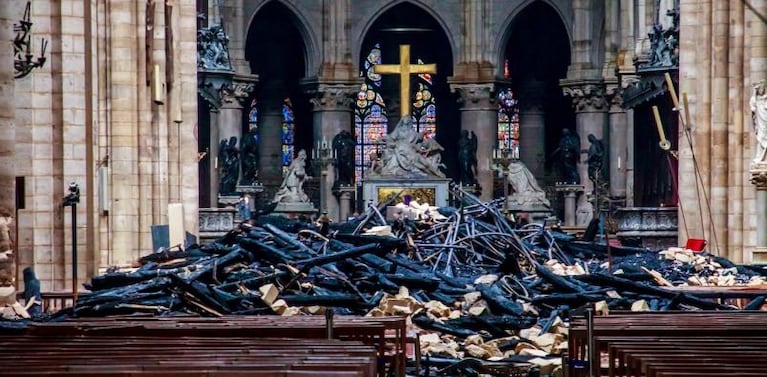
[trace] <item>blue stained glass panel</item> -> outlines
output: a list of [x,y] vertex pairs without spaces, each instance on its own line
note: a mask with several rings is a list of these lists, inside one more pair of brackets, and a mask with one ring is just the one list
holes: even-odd
[[254,98],[251,103],[248,118],[248,122],[251,124],[257,124],[258,122],[258,117],[257,102],[255,98]]
[[283,117],[281,130],[282,156],[283,173],[287,172],[287,169],[293,159],[295,133],[294,116],[292,106],[290,99],[285,99],[283,104],[282,113]]

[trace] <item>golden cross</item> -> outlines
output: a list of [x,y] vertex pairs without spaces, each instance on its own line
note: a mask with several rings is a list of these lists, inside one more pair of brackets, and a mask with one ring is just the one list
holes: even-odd
[[380,64],[374,66],[374,73],[381,74],[398,74],[400,77],[400,113],[402,117],[410,116],[410,75],[428,73],[433,74],[437,74],[436,64],[410,64],[410,45],[400,45],[399,64]]

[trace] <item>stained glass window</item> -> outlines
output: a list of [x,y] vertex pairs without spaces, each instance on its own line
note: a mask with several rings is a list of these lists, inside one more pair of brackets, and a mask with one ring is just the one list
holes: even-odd
[[512,159],[519,159],[519,112],[518,101],[509,87],[500,91],[498,95],[499,104],[498,115],[498,148],[501,150],[508,150]]
[[[436,136],[436,107],[435,100],[430,89],[432,82],[431,74],[418,74],[418,90],[415,94],[412,113],[414,131],[427,137],[432,138]],[[422,60],[418,59],[418,64],[423,64]]]
[[282,115],[283,118],[282,123],[281,138],[282,150],[282,156],[283,174],[287,173],[288,168],[293,159],[294,153],[294,133],[295,129],[294,122],[294,117],[292,104],[289,98],[283,100]]
[[373,67],[381,62],[381,54],[380,47],[377,43],[367,56],[364,65],[364,71],[360,74],[365,78],[357,96],[355,114],[355,127],[354,132],[356,140],[355,161],[355,181],[359,186],[367,168],[369,168],[373,157],[379,152],[382,137],[386,135],[388,122],[386,112],[386,106],[378,90],[381,85],[381,75],[374,72]]
[[251,103],[248,118],[248,123],[253,126],[257,124],[258,122],[257,100],[254,98]]

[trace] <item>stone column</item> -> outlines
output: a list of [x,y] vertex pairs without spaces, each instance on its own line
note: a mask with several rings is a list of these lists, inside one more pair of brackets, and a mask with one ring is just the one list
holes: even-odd
[[520,159],[541,183],[544,173],[545,149],[545,120],[543,108],[545,85],[543,81],[531,79],[523,82],[517,96],[520,106]]
[[[313,96],[310,100],[313,111],[313,128],[314,141],[312,145],[316,148],[317,142],[327,141],[328,147],[332,147],[332,140],[339,133],[344,130],[352,132],[353,115],[352,111],[353,97],[356,93],[357,87],[352,84],[322,83],[308,84],[307,92]],[[331,218],[337,220],[341,218],[338,200],[333,194],[333,187],[336,179],[335,168],[331,166],[322,167],[328,173],[322,175],[320,183],[321,196],[320,211],[326,211]]]
[[17,7],[11,6],[2,6],[0,12],[0,36],[4,47],[0,52],[0,175],[0,210],[12,212],[15,207],[15,180],[16,172],[15,149],[16,139],[14,122],[15,118],[15,102],[14,98],[15,86],[13,66],[13,48],[10,42],[14,39],[13,27],[14,15],[17,21],[21,14],[13,14]]
[[[11,232],[17,227],[12,220],[13,212],[15,208],[15,183],[16,169],[15,152],[16,138],[14,122],[15,118],[15,102],[14,98],[15,86],[13,67],[13,49],[11,45],[13,38],[13,26],[14,18],[18,19],[19,15],[13,15],[15,7],[5,4],[0,9],[0,38],[3,42],[0,52],[0,186],[0,252],[4,252],[13,248],[13,258],[0,263],[0,276],[11,277],[15,275],[14,262],[19,264],[20,260],[17,256],[17,248],[10,243]],[[10,278],[6,279],[0,278],[0,286],[6,286],[12,283]],[[13,240],[18,244],[19,240]]]
[[627,131],[628,127],[628,118],[625,110],[622,106],[622,94],[619,87],[615,87],[608,90],[609,108],[609,141],[607,144],[609,152],[608,174],[609,178],[609,194],[611,198],[618,199],[626,198],[627,173],[627,149],[629,134]]
[[[223,139],[229,141],[230,138],[235,137],[237,141],[236,148],[240,148],[242,133],[243,111],[243,106],[242,102],[247,100],[254,88],[254,83],[234,81],[228,86],[221,90],[221,107],[218,112],[216,127],[218,131],[218,137],[215,144],[217,149]],[[223,162],[219,160],[218,167]],[[218,185],[218,178],[214,183]],[[239,182],[239,175],[236,181]]]
[[751,169],[751,183],[756,186],[756,244],[752,256],[752,263],[764,263],[767,259],[767,164],[755,164]]
[[[598,139],[604,140],[607,117],[608,104],[605,94],[605,90],[601,79],[565,79],[560,82],[564,94],[572,98],[576,117],[576,131],[580,138],[582,153],[578,167],[580,178],[586,194],[580,197],[578,203],[578,212],[582,212],[586,208],[588,196],[594,193],[594,187],[588,177],[587,153],[590,145],[587,135],[592,134]],[[582,226],[587,225],[588,221],[583,216],[577,225]]]
[[244,58],[245,41],[245,37],[247,33],[244,29],[244,0],[232,0],[230,1],[222,1],[221,5],[224,16],[224,26],[229,38],[229,42],[228,49],[232,66],[237,71],[245,71],[249,70],[248,62]]
[[218,165],[221,161],[218,161],[219,149],[219,133],[218,129],[219,109],[211,107],[210,111],[209,142],[209,150],[208,157],[210,162],[209,167],[210,183],[209,181],[210,203],[210,207],[217,207],[217,200],[219,192],[218,187],[219,176],[218,171]]
[[497,105],[495,101],[494,82],[484,83],[451,83],[452,90],[458,92],[460,96],[461,126],[463,130],[473,131],[477,137],[477,180],[481,188],[480,200],[487,201],[493,199],[493,185],[495,172],[492,168],[491,158],[493,151],[497,146]]
[[579,185],[569,185],[566,184],[562,185],[556,185],[556,191],[564,193],[564,214],[565,218],[564,225],[569,227],[576,226],[576,206],[577,202],[578,194],[583,191],[583,186]]
[[338,189],[339,201],[340,202],[339,217],[337,220],[339,222],[345,221],[352,213],[352,201],[357,188],[354,185],[349,187],[342,187]]
[[273,95],[260,99],[259,106],[259,135],[260,139],[259,152],[259,179],[266,186],[278,186],[282,183],[283,173],[281,154],[282,145],[281,141],[282,109],[283,104],[281,96]]

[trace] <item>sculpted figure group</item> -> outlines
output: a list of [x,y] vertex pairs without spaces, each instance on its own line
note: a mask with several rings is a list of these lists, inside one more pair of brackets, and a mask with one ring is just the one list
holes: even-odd
[[420,135],[412,129],[412,121],[408,116],[401,119],[394,130],[383,138],[384,148],[380,161],[373,166],[373,173],[384,176],[406,177],[421,176],[432,176],[444,178],[445,174],[440,169],[445,167],[441,162],[441,152],[443,148],[436,140]]

